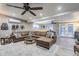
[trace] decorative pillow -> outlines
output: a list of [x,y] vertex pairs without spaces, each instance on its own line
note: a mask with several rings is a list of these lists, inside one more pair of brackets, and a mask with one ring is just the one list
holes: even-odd
[[21,33],[17,33],[17,37],[21,37]]
[[47,32],[46,38],[47,37],[49,37],[50,39],[51,35],[51,32]]
[[17,38],[18,37],[16,32],[15,34],[14,32],[15,37]]
[[54,37],[54,33],[51,33],[51,38]]

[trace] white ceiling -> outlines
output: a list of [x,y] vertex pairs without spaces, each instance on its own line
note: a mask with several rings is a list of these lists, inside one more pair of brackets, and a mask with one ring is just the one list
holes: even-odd
[[[23,19],[24,20],[28,20],[26,21],[32,22],[34,20],[38,20],[45,17],[50,17],[60,13],[72,11],[76,11],[77,9],[77,12],[79,8],[79,4],[75,3],[74,4],[72,3],[30,3],[30,6],[33,7],[39,7],[39,6],[43,7],[43,10],[39,10],[35,11],[36,10],[32,11],[38,16],[34,16],[28,12],[25,13],[27,14],[21,15],[21,14],[24,10],[11,7],[7,6],[5,5],[7,4],[0,4],[0,13],[3,14],[7,15],[12,16]],[[18,6],[22,7],[24,5],[20,3],[10,3],[10,5]],[[60,5],[62,8],[59,12],[57,9]],[[67,14],[65,15],[70,17],[72,17]],[[40,14],[41,13],[44,15],[40,16]],[[70,12],[69,14],[71,14]]]

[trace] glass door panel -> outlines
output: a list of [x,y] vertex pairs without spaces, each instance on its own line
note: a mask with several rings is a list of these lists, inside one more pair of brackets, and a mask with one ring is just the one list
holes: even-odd
[[59,36],[64,36],[69,37],[73,37],[73,24],[59,24]]

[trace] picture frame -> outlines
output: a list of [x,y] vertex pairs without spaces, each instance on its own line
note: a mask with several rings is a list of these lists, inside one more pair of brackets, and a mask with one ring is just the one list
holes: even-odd
[[6,23],[2,23],[1,26],[1,30],[8,30],[8,24]]

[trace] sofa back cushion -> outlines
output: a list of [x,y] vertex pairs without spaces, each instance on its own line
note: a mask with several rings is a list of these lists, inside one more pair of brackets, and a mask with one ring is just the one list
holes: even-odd
[[27,33],[23,32],[22,31],[21,36],[27,36]]
[[40,36],[46,36],[46,32],[40,32]]

